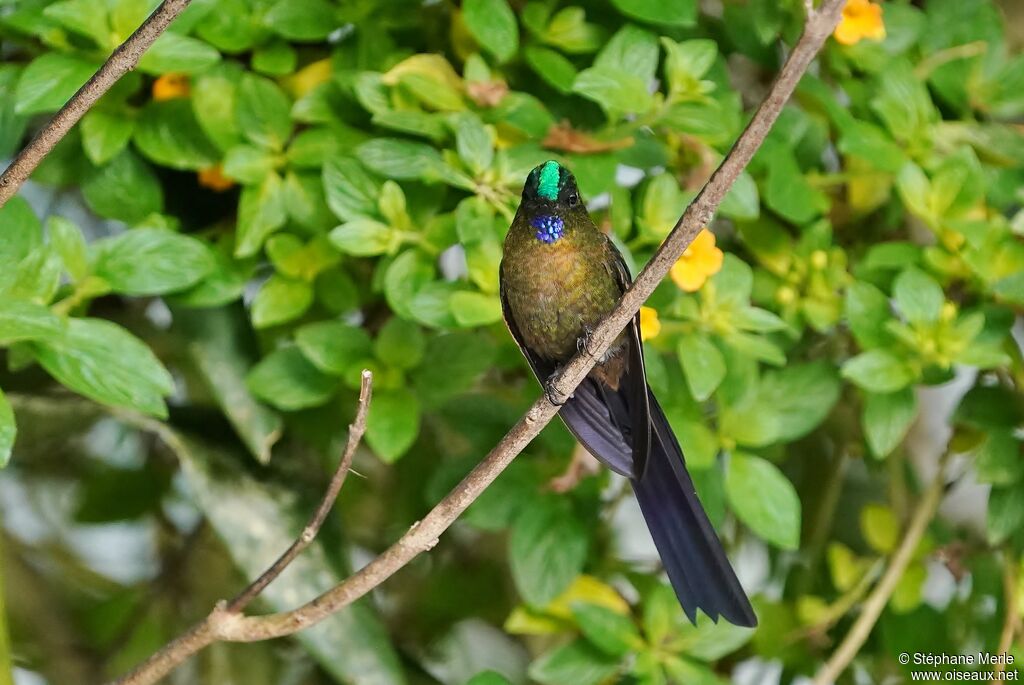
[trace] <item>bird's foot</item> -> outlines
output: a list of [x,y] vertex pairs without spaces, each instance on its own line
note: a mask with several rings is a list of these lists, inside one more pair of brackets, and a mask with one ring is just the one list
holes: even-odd
[[559,400],[557,397],[558,393],[554,387],[554,382],[558,374],[556,370],[543,384],[544,392],[546,397],[551,404],[557,407],[559,407],[565,404],[566,400]]
[[578,352],[583,352],[592,357],[593,355],[590,344],[594,330],[592,326],[584,324],[582,331],[582,333],[577,339],[577,348]]

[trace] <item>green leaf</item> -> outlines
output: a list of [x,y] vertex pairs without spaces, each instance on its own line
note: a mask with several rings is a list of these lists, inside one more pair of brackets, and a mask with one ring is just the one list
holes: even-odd
[[985,437],[977,452],[976,467],[978,478],[981,482],[990,483],[997,485],[1009,485],[1020,481],[1024,475],[1024,458],[1022,458],[1022,444],[1014,435],[1013,431],[1002,429],[992,429]]
[[661,41],[666,50],[665,73],[671,95],[677,97],[684,96],[689,97],[702,96],[705,90],[701,80],[714,64],[718,54],[717,43],[708,39],[694,39],[678,43],[667,37],[662,37]]
[[895,550],[900,536],[900,524],[893,511],[888,506],[877,504],[867,504],[860,511],[860,528],[866,542],[875,551],[882,554],[888,554]]
[[697,0],[612,0],[612,4],[625,15],[652,24],[671,26],[690,26],[695,23],[697,16]]
[[659,41],[652,33],[630,24],[626,24],[614,34],[601,50],[594,62],[596,68],[608,68],[637,76],[646,84],[655,78],[659,55]]
[[22,72],[15,94],[15,112],[24,115],[55,111],[61,107],[96,71],[98,64],[63,52],[46,52],[32,61]]
[[[586,22],[584,8],[569,6],[555,13],[543,27],[542,23],[547,19],[548,13],[544,12],[539,22],[532,21],[528,12],[524,10],[523,17],[524,25],[537,34],[541,41],[566,53],[577,54],[593,52],[600,46],[605,33],[598,26]],[[541,6],[533,5],[543,10]],[[528,4],[527,9],[532,8]]]
[[278,0],[266,13],[263,18],[263,24],[279,35],[289,40],[303,42],[314,42],[323,40],[340,25],[336,17],[337,8],[327,0]]
[[897,392],[880,394],[868,392],[865,396],[863,422],[865,437],[872,454],[878,458],[885,458],[901,443],[917,414],[916,398],[911,388],[905,388]]
[[248,283],[252,277],[255,266],[252,260],[235,260],[228,254],[227,245],[223,245],[212,251],[214,267],[198,284],[172,296],[173,302],[182,306],[193,307],[218,307],[235,301],[241,298]]
[[240,142],[241,134],[236,116],[238,71],[226,65],[221,65],[193,79],[191,90],[191,100],[196,119],[208,138],[216,144],[219,149],[226,150]]
[[150,214],[161,211],[163,204],[163,191],[160,182],[147,164],[142,161],[127,148],[107,164],[89,175],[82,183],[82,192],[89,207],[102,217],[121,220],[129,224],[139,223]]
[[931,201],[932,190],[930,181],[923,171],[912,162],[906,162],[901,169],[896,180],[897,189],[903,202],[910,212],[928,221],[934,221],[936,218],[932,212]]
[[208,12],[196,28],[196,32],[200,37],[213,45],[223,52],[235,54],[249,50],[262,38],[265,32],[254,15],[258,9],[245,0],[221,0],[217,3],[215,11]]
[[[293,484],[274,479],[254,477],[241,455],[227,452],[224,446],[210,447],[188,436],[176,434],[181,438],[170,445],[176,451],[190,495],[225,545],[244,577],[255,580],[299,535],[312,510],[309,500],[299,496]],[[359,601],[324,618],[314,629],[300,631],[295,639],[306,648],[334,681],[358,685],[406,685],[402,664],[390,642],[388,634],[368,601]],[[348,556],[348,551],[324,532],[289,565],[289,570],[261,593],[261,601],[272,611],[284,611],[294,608],[297,598],[311,598],[340,582],[348,575],[349,569],[337,567],[337,558]]]
[[435,273],[433,262],[417,249],[410,249],[401,253],[386,269],[384,280],[384,292],[389,307],[399,315],[412,320],[415,319],[412,307],[413,299],[417,292],[433,280]]
[[910,267],[901,272],[895,280],[893,287],[893,293],[896,304],[903,316],[911,323],[933,323],[938,320],[945,300],[945,296],[940,285],[928,275],[916,268]]
[[247,383],[249,390],[257,397],[271,405],[286,411],[298,410],[323,405],[332,396],[337,388],[336,379],[322,373],[308,361],[299,348],[292,346],[277,349],[262,359],[248,374]]
[[793,485],[775,465],[760,457],[737,452],[730,456],[725,478],[725,490],[731,507],[741,521],[766,541],[782,549],[796,550],[800,543],[801,503]]
[[529,45],[524,48],[523,55],[527,63],[534,71],[550,85],[563,94],[570,93],[578,73],[573,63],[556,51],[548,48],[535,45]]
[[847,288],[845,299],[845,314],[852,332],[858,343],[864,348],[881,347],[889,344],[893,338],[886,328],[886,322],[892,320],[891,310],[888,298],[875,286],[861,281],[856,281]]
[[515,521],[509,543],[510,564],[514,581],[519,592],[528,603],[535,606],[544,606],[567,588],[582,570],[589,542],[586,529],[572,511],[566,500],[552,497],[544,497],[522,511]]
[[580,72],[573,85],[573,91],[599,104],[605,110],[610,120],[616,120],[626,114],[642,114],[650,110],[653,104],[653,99],[647,88],[647,84],[639,76],[611,67],[591,67]]
[[246,186],[242,191],[239,203],[235,253],[235,257],[246,257],[254,255],[259,251],[267,237],[284,225],[287,220],[284,193],[284,187],[281,177],[275,173],[269,173],[259,185]]
[[674,648],[690,657],[708,662],[714,662],[738,650],[754,636],[756,630],[733,625],[727,621],[710,622],[706,620],[695,626],[687,621],[679,621],[678,634],[673,642]]
[[375,138],[359,146],[356,150],[357,157],[366,167],[383,176],[398,180],[440,180],[446,175],[446,168],[437,149],[427,144],[392,138]]
[[195,284],[214,269],[214,259],[206,245],[197,239],[162,228],[137,228],[96,243],[97,254],[94,272],[107,281],[114,292],[137,296],[158,295],[182,290]]
[[738,308],[746,308],[750,299],[753,286],[753,272],[750,266],[731,252],[724,256],[722,267],[712,278],[716,297],[720,302],[730,304]]
[[206,136],[195,117],[190,102],[185,99],[174,99],[164,102],[151,102],[140,112],[133,139],[140,152],[151,160],[162,166],[183,170],[197,170],[212,166],[220,160],[220,152]]
[[569,683],[576,685],[596,685],[605,681],[619,669],[619,660],[603,653],[582,639],[578,639],[544,654],[530,665],[529,672],[530,678],[544,685],[565,685]]
[[490,130],[485,126],[477,115],[470,113],[462,113],[455,118],[456,148],[459,156],[474,174],[479,175],[491,167],[494,156],[494,142]]
[[157,75],[172,72],[194,74],[207,70],[220,61],[220,54],[215,48],[200,40],[172,31],[166,31],[144,52],[138,63],[138,69],[144,73]]
[[312,287],[309,282],[274,274],[262,285],[252,305],[252,321],[255,328],[260,329],[282,324],[293,320],[305,313],[312,303],[313,299]]
[[82,118],[81,127],[83,148],[88,158],[96,165],[103,165],[119,154],[127,145],[131,139],[134,130],[135,120],[122,111],[109,111],[94,107]]
[[30,252],[15,268],[0,275],[0,296],[13,299],[27,300],[39,304],[49,304],[59,288],[61,273],[61,261],[51,245],[41,245]]
[[511,685],[511,683],[503,676],[493,671],[487,671],[478,674],[465,683],[465,685]]
[[325,373],[342,376],[358,373],[364,363],[372,354],[372,343],[365,329],[338,321],[324,321],[304,325],[296,331],[295,340],[302,353],[319,369]]
[[367,420],[366,441],[368,445],[380,459],[388,463],[393,463],[405,453],[412,445],[419,433],[420,421],[420,408],[418,398],[406,388],[380,390],[374,393],[372,404]]
[[334,228],[329,235],[332,244],[340,251],[357,256],[373,256],[393,252],[399,247],[400,235],[389,226],[376,220],[361,218],[357,218]]
[[502,62],[507,61],[513,57],[518,49],[518,29],[514,13],[506,0],[465,0],[462,6],[464,19],[467,27],[482,49],[492,54]]
[[0,345],[7,346],[17,342],[37,340],[42,341],[59,341],[65,332],[65,321],[53,313],[47,307],[27,301],[10,298],[0,298]]
[[52,19],[69,30],[91,39],[97,46],[105,47],[110,39],[110,29],[106,10],[98,11],[95,5],[89,0],[62,0],[45,7],[42,14],[46,17]]
[[581,631],[588,641],[606,654],[613,657],[621,657],[633,650],[638,649],[644,644],[631,617],[622,614],[607,607],[584,602],[574,602],[571,607],[573,615]]
[[820,190],[811,185],[800,168],[793,152],[779,145],[765,148],[768,161],[768,173],[765,185],[763,198],[766,205],[781,216],[794,223],[800,224],[809,223],[829,207],[828,197]]
[[173,312],[174,327],[181,329],[188,339],[187,352],[210,393],[254,458],[261,464],[269,463],[273,446],[281,437],[283,425],[280,415],[257,401],[246,386],[245,377],[254,360],[249,348],[251,332],[243,314],[238,308],[192,309],[175,308]]
[[289,43],[283,40],[270,41],[256,49],[253,54],[251,63],[253,70],[263,74],[275,76],[285,76],[295,71],[298,63],[298,55],[296,49]]
[[906,387],[914,380],[915,376],[906,363],[888,351],[880,349],[874,349],[862,353],[849,360],[843,365],[841,373],[843,377],[851,381],[863,389],[875,393],[893,393]]
[[74,224],[62,217],[51,214],[47,221],[47,231],[51,244],[60,255],[66,269],[73,281],[78,282],[86,278],[91,272],[88,253],[88,248],[81,230]]
[[469,389],[473,384],[491,365],[494,359],[495,351],[492,343],[478,334],[469,332],[459,332],[431,337],[424,356],[431,363],[421,365],[416,371],[412,378],[417,394],[426,406],[435,406],[455,395]]
[[760,216],[760,199],[756,183],[750,174],[744,171],[737,178],[732,187],[723,199],[720,209],[721,214],[730,218],[743,221],[754,221]]
[[17,431],[14,414],[10,404],[3,392],[0,389],[0,468],[5,467],[9,463],[16,437]]
[[426,343],[425,338],[419,326],[399,317],[393,317],[381,328],[374,343],[374,352],[379,359],[392,367],[404,369],[410,369],[416,367],[423,360]]
[[1018,533],[1024,525],[1024,489],[1019,483],[1011,486],[1001,487],[993,487],[989,495],[987,525],[988,541],[996,546],[1011,536]]
[[34,249],[42,244],[42,228],[39,220],[26,200],[16,195],[0,208],[0,224],[3,228],[0,232],[0,285],[5,281],[4,274],[9,273]]
[[723,380],[726,372],[725,360],[722,354],[709,338],[701,333],[689,333],[680,337],[677,348],[677,352],[685,373],[688,386],[693,397],[699,401],[707,400]]
[[500,299],[495,295],[469,291],[458,291],[451,296],[450,301],[451,310],[459,327],[475,327],[487,325],[498,322],[502,319],[502,309]]
[[225,175],[244,184],[257,184],[263,181],[278,165],[278,156],[268,150],[245,144],[241,144],[232,147],[225,153],[223,161],[223,171]]
[[71,390],[102,403],[141,411],[163,418],[166,413],[163,397],[170,394],[174,387],[171,376],[147,346],[125,329],[109,321],[89,318],[73,318],[68,321],[63,335],[55,339],[42,340],[33,344],[33,352],[39,363],[56,379]]
[[694,470],[699,470],[709,468],[713,465],[720,449],[720,439],[703,421],[685,418],[676,419],[677,412],[670,407],[665,409],[667,415],[683,449],[688,467]]
[[356,160],[350,157],[332,157],[323,165],[323,180],[328,206],[339,218],[346,221],[358,218],[371,218],[377,216],[377,201],[381,188],[381,183],[376,179]]
[[306,243],[291,233],[280,233],[271,237],[266,244],[265,251],[276,271],[280,274],[307,281],[312,281],[321,273],[338,263],[340,258],[325,236],[319,235]]
[[801,438],[820,424],[828,415],[840,397],[841,386],[838,376],[830,364],[820,361],[803,364],[795,364],[779,370],[766,373],[758,390],[758,402],[772,408],[777,414],[777,440],[788,442]]
[[292,124],[290,113],[291,103],[283,91],[273,81],[251,74],[244,74],[239,83],[237,93],[236,115],[239,128],[243,136],[256,145],[278,151],[283,150],[291,134]]

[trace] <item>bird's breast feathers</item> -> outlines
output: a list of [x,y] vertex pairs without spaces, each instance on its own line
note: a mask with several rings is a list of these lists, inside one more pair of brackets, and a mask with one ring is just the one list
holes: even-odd
[[533,239],[513,251],[506,251],[502,268],[503,284],[512,314],[527,346],[544,357],[554,360],[562,360],[572,356],[577,351],[577,341],[588,326],[593,326],[614,306],[619,294],[616,286],[602,262],[601,255],[588,245],[580,245],[568,238],[549,243]]

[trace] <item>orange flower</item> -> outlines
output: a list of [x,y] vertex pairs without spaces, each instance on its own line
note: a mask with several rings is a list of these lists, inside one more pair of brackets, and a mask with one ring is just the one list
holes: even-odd
[[710,231],[704,228],[698,235],[671,269],[670,276],[677,286],[685,292],[694,292],[700,289],[706,280],[721,269],[724,256],[722,251],[716,247],[715,235]]
[[208,188],[217,192],[223,192],[229,189],[235,185],[234,181],[223,174],[222,166],[219,164],[214,166],[205,168],[200,170],[197,175],[199,185]]
[[152,97],[154,101],[164,101],[179,98],[184,98],[189,96],[190,90],[189,76],[182,73],[168,73],[162,75],[155,80],[152,86]]
[[640,331],[642,340],[645,341],[657,337],[660,333],[662,326],[660,322],[657,310],[651,307],[643,306],[640,309]]
[[834,37],[839,44],[851,46],[866,38],[877,41],[883,40],[886,35],[885,27],[882,17],[882,6],[868,0],[849,0],[843,10],[841,21],[834,31]]

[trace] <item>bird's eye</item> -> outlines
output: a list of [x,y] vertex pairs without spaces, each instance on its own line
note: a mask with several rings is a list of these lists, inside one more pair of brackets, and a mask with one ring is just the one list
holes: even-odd
[[576,206],[579,200],[578,194],[573,193],[568,196],[567,200],[569,205],[570,206]]

